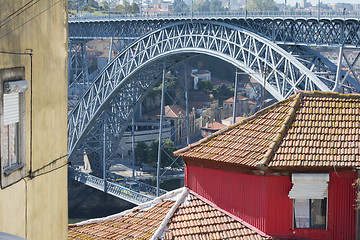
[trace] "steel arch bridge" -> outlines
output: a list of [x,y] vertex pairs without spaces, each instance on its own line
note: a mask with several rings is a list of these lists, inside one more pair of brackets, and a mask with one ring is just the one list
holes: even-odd
[[[134,42],[111,61],[92,83],[77,104],[68,117],[68,152],[70,160],[90,150],[95,151],[102,139],[118,139],[118,141],[108,141],[106,145],[106,156],[110,156],[116,147],[132,115],[146,95],[159,81],[163,68],[169,69],[175,64],[195,54],[207,54],[221,59],[230,63],[251,75],[261,84],[266,84],[266,90],[279,100],[283,99],[294,93],[297,89],[329,91],[336,89],[346,89],[350,91],[360,91],[360,87],[356,80],[349,77],[339,83],[336,79],[336,67],[320,55],[306,47],[285,45],[281,47],[265,38],[238,26],[222,22],[200,20],[177,22],[165,25],[145,35]],[[112,137],[103,137],[105,132]]]
[[287,44],[323,46],[331,46],[360,47],[360,15],[322,15],[318,16],[310,12],[306,12],[299,14],[285,16],[278,13],[258,13],[230,12],[221,12],[216,14],[206,13],[191,13],[159,14],[152,16],[144,15],[116,16],[118,15],[83,18],[69,18],[69,32],[70,40],[102,39],[106,38],[135,39],[151,31],[155,30],[172,23],[187,21],[215,21],[229,24],[246,29],[264,37],[275,43],[282,44]]

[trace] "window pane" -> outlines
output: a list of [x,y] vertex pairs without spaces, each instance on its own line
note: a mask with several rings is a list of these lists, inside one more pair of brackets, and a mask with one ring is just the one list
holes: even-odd
[[6,167],[10,166],[9,157],[9,129],[8,125],[6,125],[2,127],[2,146],[1,150],[2,154],[2,158],[4,162],[4,167]]
[[324,199],[317,199],[311,200],[311,222],[312,228],[326,228],[326,198]]
[[298,228],[309,228],[310,226],[310,212],[309,199],[297,199],[295,200],[294,201],[294,209],[295,227]]
[[14,123],[7,125],[3,126],[2,137],[3,146],[2,150],[2,154],[4,161],[4,167],[8,167],[12,165],[13,164],[17,163],[18,155],[18,123]]

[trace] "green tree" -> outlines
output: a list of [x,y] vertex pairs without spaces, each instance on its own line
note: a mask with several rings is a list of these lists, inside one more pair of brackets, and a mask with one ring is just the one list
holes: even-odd
[[157,163],[158,153],[157,155],[158,149],[158,140],[157,140],[153,142],[152,142],[150,146],[149,147],[148,157],[149,161],[148,164],[151,166],[155,167]]
[[[174,157],[173,153],[176,149],[174,142],[170,140],[167,140],[163,139],[162,141],[163,147],[163,151],[161,154],[161,167],[168,166],[172,163],[172,160]],[[148,154],[149,161],[149,165],[154,166],[156,166],[158,159],[158,147],[159,141],[157,140],[150,145],[149,150],[149,156]]]
[[88,6],[89,5],[94,8],[99,8],[99,6],[98,2],[97,2],[94,0],[88,0],[87,4],[88,2]]
[[279,9],[274,1],[275,0],[251,0],[247,6],[247,9],[250,11],[259,11],[263,12],[272,11],[278,11]]
[[95,11],[93,7],[92,7],[88,4],[87,3],[82,6],[83,11],[90,12],[88,13],[93,13]]
[[132,4],[130,4],[128,9],[127,10],[128,13],[132,14],[136,14],[140,12],[140,10],[138,6],[134,1]]
[[77,2],[74,0],[69,0],[68,3],[68,10],[77,10],[78,6],[78,2]]
[[173,7],[173,12],[187,12],[189,9],[185,2],[182,0],[174,0]]
[[220,5],[222,5],[222,2],[219,0],[210,0],[210,4],[209,8],[210,12],[215,12],[224,11],[224,8]]
[[144,163],[148,163],[149,161],[148,154],[149,156],[149,149],[146,143],[142,142],[140,142],[136,144],[135,149],[135,161],[139,164]]
[[210,8],[210,4],[209,0],[195,0],[193,6],[193,10],[196,12],[209,12]]
[[210,80],[200,80],[198,83],[198,89],[201,91],[209,93],[212,91],[213,87],[213,86]]
[[215,99],[219,100],[219,102],[221,105],[223,101],[229,98],[234,95],[233,94],[234,90],[230,87],[228,87],[223,84],[220,87],[213,89],[212,93]]
[[107,1],[102,1],[101,4],[101,6],[104,11],[108,11],[109,9],[108,8],[109,6]]

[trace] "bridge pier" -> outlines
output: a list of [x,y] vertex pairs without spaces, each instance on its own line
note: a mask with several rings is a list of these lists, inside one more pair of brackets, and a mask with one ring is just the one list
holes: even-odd
[[[69,98],[73,98],[75,102],[77,101],[89,86],[88,71],[87,59],[86,46],[86,41],[70,40],[69,43],[69,50],[68,73],[68,92]],[[71,100],[69,106],[73,106],[74,104]]]
[[[344,92],[345,89],[342,87],[344,83],[350,74],[352,73],[352,77],[358,82],[356,83],[360,83],[360,82],[354,67],[357,62],[358,62],[360,55],[360,48],[355,48],[359,50],[357,53],[356,57],[354,57],[352,62],[350,62],[350,61],[346,55],[346,50],[354,51],[356,49],[352,48],[346,48],[342,46],[340,46],[339,51],[337,68],[335,84],[333,91],[338,92]],[[347,68],[346,73],[342,73],[342,66],[344,66]]]

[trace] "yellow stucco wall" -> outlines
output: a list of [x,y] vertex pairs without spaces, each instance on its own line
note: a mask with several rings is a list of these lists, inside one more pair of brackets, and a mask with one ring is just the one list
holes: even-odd
[[[26,168],[28,173],[30,169],[30,156],[32,152],[32,167],[33,171],[62,156],[67,154],[67,55],[68,51],[67,40],[67,0],[24,0],[12,1],[0,0],[0,51],[13,52],[28,52],[31,48],[33,52],[32,83],[26,93]],[[63,158],[35,174],[50,172],[34,178],[27,178],[5,189],[0,189],[0,232],[6,232],[26,238],[36,240],[47,239],[67,239],[67,166],[51,171],[67,162],[67,158]],[[30,85],[31,77],[31,70],[30,57],[26,55],[16,55],[0,53],[0,69],[18,67],[25,67],[25,77]],[[32,151],[30,147],[30,121],[31,89],[33,98],[32,109]]]

